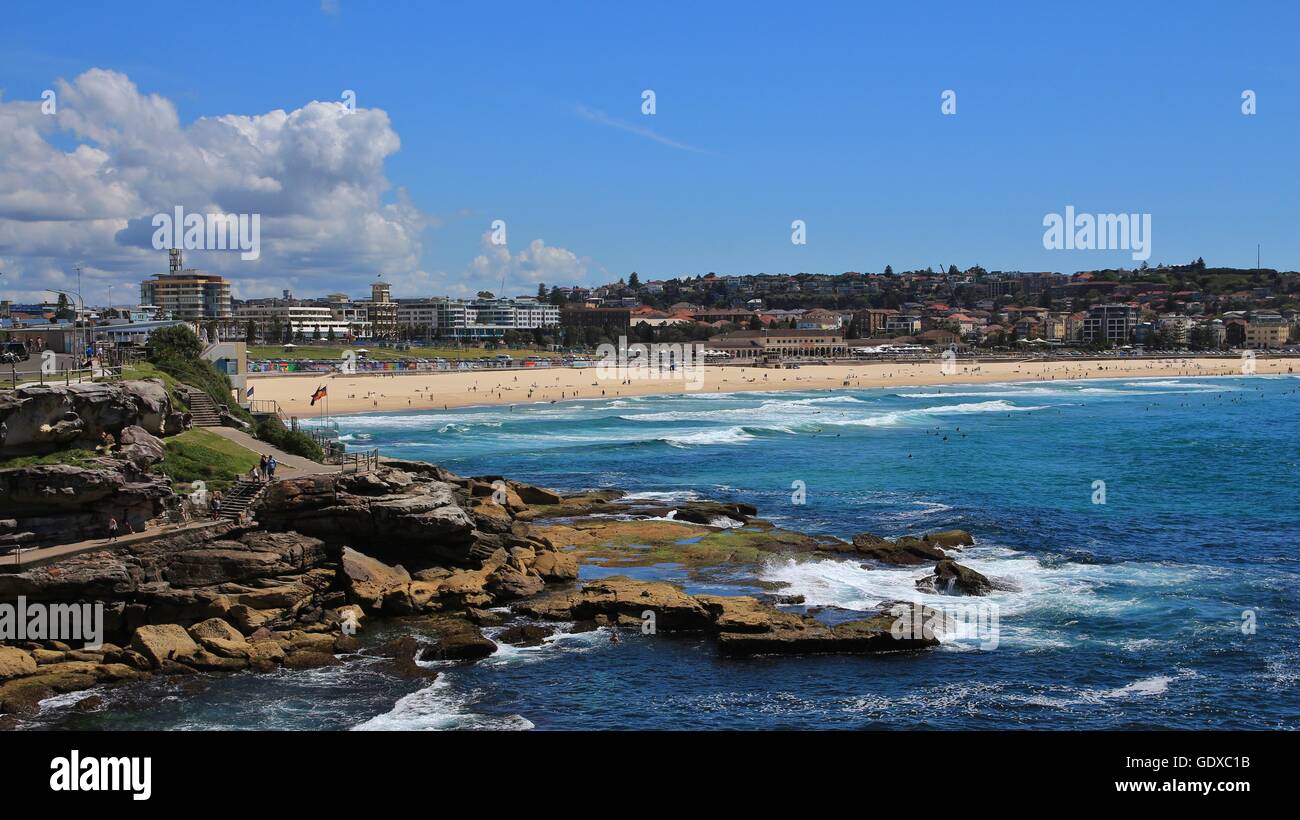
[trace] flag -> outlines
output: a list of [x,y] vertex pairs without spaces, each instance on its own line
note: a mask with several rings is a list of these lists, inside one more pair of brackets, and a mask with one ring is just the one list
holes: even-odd
[[310,406],[314,406],[316,402],[325,398],[327,394],[326,387],[321,386],[312,394]]

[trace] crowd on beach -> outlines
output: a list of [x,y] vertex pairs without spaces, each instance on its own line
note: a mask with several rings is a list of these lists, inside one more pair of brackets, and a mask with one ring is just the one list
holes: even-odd
[[[703,379],[695,384],[669,373],[620,375],[620,379],[600,378],[589,369],[557,369],[519,373],[492,373],[476,372],[416,375],[383,380],[363,375],[341,374],[330,377],[337,390],[331,413],[433,409],[448,410],[469,405],[510,405],[676,393],[794,390],[938,385],[964,382],[1039,381],[1117,377],[1151,377],[1240,375],[1245,371],[1241,359],[1180,357],[1159,359],[1028,360],[970,363],[926,361],[895,361],[771,368],[752,366],[705,366]],[[258,380],[258,395],[270,394],[288,411],[308,405],[300,381],[270,378]],[[1260,359],[1251,363],[1259,373],[1293,373],[1292,358]]]

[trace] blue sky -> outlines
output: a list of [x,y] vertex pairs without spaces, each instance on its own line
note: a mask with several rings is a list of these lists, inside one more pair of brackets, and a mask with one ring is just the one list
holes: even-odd
[[[218,4],[75,4],[10,2],[0,14],[0,86],[5,101],[39,99],[42,90],[96,67],[125,74],[141,93],[171,100],[183,126],[202,117],[290,110],[355,89],[359,109],[383,109],[401,145],[383,161],[389,203],[401,188],[429,222],[419,239],[414,288],[461,280],[472,290],[505,269],[472,265],[492,219],[506,219],[512,253],[536,239],[584,260],[571,274],[593,283],[639,271],[643,279],[683,274],[868,270],[979,263],[990,269],[1063,270],[1135,264],[1127,251],[1049,251],[1042,248],[1043,216],[1073,204],[1079,211],[1151,213],[1153,264],[1203,257],[1211,264],[1252,266],[1258,241],[1267,267],[1300,268],[1297,134],[1300,123],[1300,5],[1292,3],[1009,3],[992,12],[974,3],[715,4],[450,4],[337,1],[332,14],[316,0]],[[367,277],[363,261],[354,271],[320,273],[321,289]],[[297,290],[315,290],[311,267],[294,263]],[[140,278],[120,263],[104,266],[104,280]],[[939,96],[947,88],[957,92],[957,114],[943,116]],[[790,244],[791,220],[807,221],[807,245]],[[641,90],[656,91],[657,114],[641,114]],[[1241,114],[1242,90],[1257,93],[1257,115]],[[0,243],[0,259],[21,267],[20,253]],[[66,149],[77,143],[63,134],[50,139]]]

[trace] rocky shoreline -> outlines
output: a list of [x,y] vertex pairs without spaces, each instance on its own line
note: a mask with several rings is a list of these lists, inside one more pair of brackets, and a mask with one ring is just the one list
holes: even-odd
[[[974,539],[957,530],[889,540],[864,532],[850,541],[783,530],[760,519],[751,505],[718,501],[647,502],[610,490],[564,494],[500,476],[462,477],[431,463],[389,460],[377,471],[351,474],[325,473],[275,481],[262,493],[247,524],[227,520],[206,528],[166,530],[149,539],[110,545],[18,573],[0,574],[0,601],[37,605],[103,604],[102,646],[75,646],[57,639],[0,641],[0,727],[52,695],[139,681],[150,676],[314,668],[341,663],[339,656],[359,650],[358,632],[373,618],[414,619],[420,633],[368,651],[387,656],[406,675],[437,675],[416,660],[475,661],[498,650],[481,628],[502,626],[497,641],[535,646],[555,631],[547,622],[574,622],[574,628],[627,627],[649,632],[693,631],[710,636],[722,657],[819,653],[867,654],[923,650],[939,644],[931,635],[897,635],[890,602],[852,619],[829,624],[778,595],[691,595],[670,583],[615,576],[578,583],[582,563],[618,568],[670,561],[690,566],[757,565],[771,557],[832,558],[898,566],[935,565],[935,573],[916,584],[929,592],[980,595],[994,585],[951,557]],[[6,470],[0,477],[0,512],[36,510],[50,532],[62,518],[71,532],[79,532],[78,516],[101,502],[136,507],[147,518],[173,491],[148,469],[162,451],[156,437],[132,424],[120,429],[123,453],[90,466],[42,465]]]

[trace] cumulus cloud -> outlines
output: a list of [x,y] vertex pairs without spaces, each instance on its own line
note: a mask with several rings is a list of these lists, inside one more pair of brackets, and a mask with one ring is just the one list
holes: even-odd
[[183,126],[172,102],[158,95],[142,93],[125,74],[93,68],[71,81],[56,84],[57,112],[44,114],[40,101],[0,101],[0,258],[4,259],[6,299],[41,298],[43,287],[67,287],[73,264],[85,264],[87,302],[98,300],[113,283],[115,302],[134,302],[129,292],[143,278],[166,269],[166,254],[152,247],[152,218],[180,206],[188,213],[261,214],[261,258],[245,262],[237,252],[189,251],[186,264],[232,276],[237,295],[250,296],[297,286],[306,291],[353,290],[376,275],[400,276],[419,268],[423,234],[432,221],[400,189],[394,190],[384,174],[384,161],[401,147],[385,111],[349,107],[337,102],[311,102],[295,110],[205,117]]
[[530,294],[536,291],[539,282],[551,285],[587,282],[589,274],[606,272],[588,257],[581,257],[566,248],[546,245],[542,239],[535,239],[517,253],[512,253],[506,244],[493,244],[491,232],[485,232],[481,238],[481,252],[470,264],[468,278],[462,292],[469,294],[482,290],[497,292],[503,279],[505,283],[504,295]]

